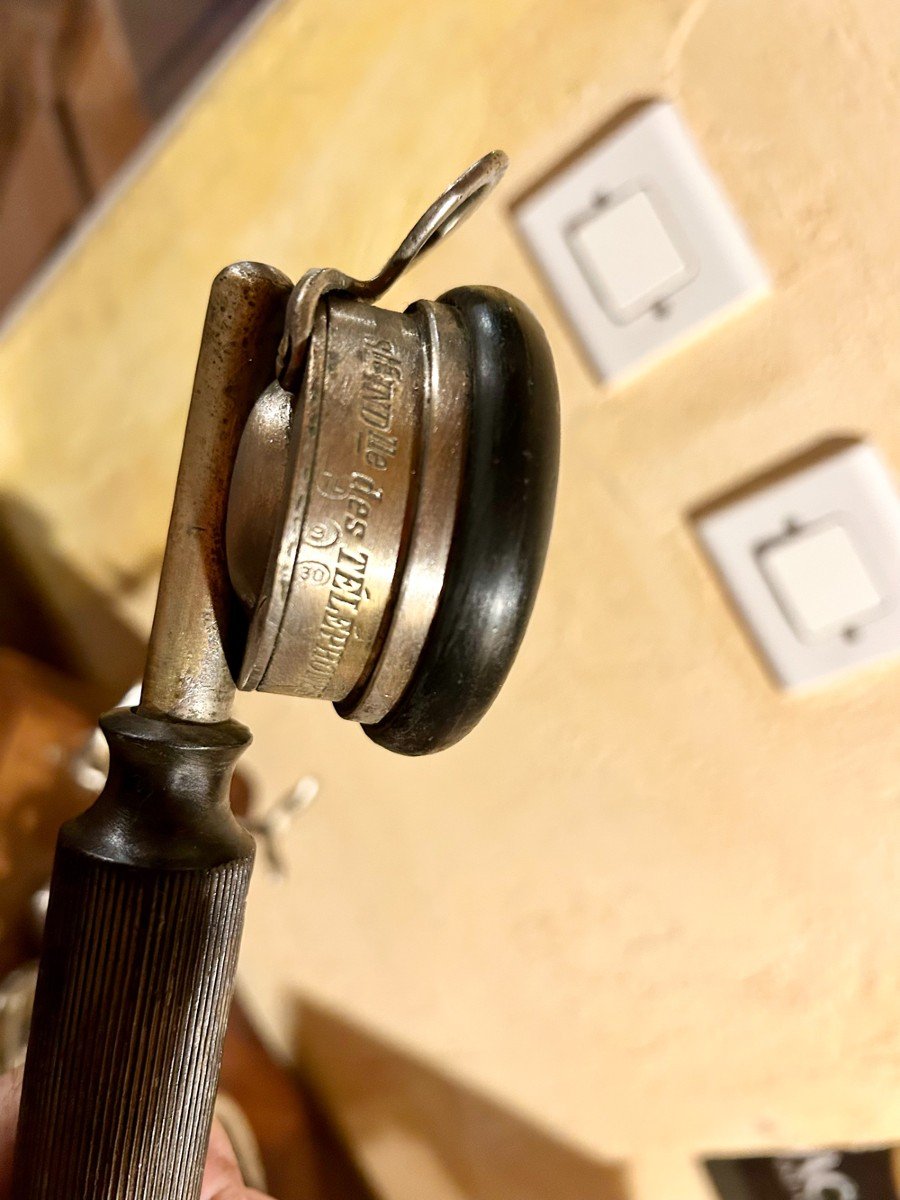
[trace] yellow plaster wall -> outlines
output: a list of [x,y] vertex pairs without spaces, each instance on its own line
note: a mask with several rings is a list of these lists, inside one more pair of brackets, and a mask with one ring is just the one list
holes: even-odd
[[[564,450],[557,525],[543,590],[522,655],[492,715],[462,747],[428,762],[392,760],[322,706],[254,696],[240,706],[257,735],[247,763],[272,796],[306,770],[320,777],[322,798],[288,837],[289,882],[257,875],[248,920],[243,983],[273,1036],[293,1049],[301,995],[405,1051],[530,1134],[571,1146],[571,1162],[621,1163],[629,1195],[683,1200],[705,1193],[694,1159],[708,1152],[900,1138],[900,671],[873,671],[809,699],[786,699],[772,688],[694,544],[686,514],[719,492],[832,434],[870,435],[900,467],[900,72],[900,9],[893,0],[378,0],[285,0],[266,17],[0,339],[0,484],[42,524],[50,546],[32,543],[35,568],[54,588],[58,557],[118,609],[148,614],[131,593],[158,565],[208,281],[225,261],[257,257],[297,274],[311,264],[372,269],[442,184],[487,147],[504,146],[513,164],[498,200],[429,256],[391,299],[398,305],[462,282],[493,282],[521,295],[547,324],[562,386]],[[615,392],[594,382],[515,235],[512,201],[626,104],[648,94],[675,99],[745,221],[774,278],[774,296],[708,338]],[[315,1047],[309,1052],[380,1185],[393,1195],[440,1195],[439,1177],[465,1195],[504,1195],[469,1168],[492,1158],[484,1111],[431,1105],[433,1134],[447,1120],[471,1155],[464,1170],[391,1102],[390,1072]],[[95,655],[84,600],[62,591],[75,630]]]

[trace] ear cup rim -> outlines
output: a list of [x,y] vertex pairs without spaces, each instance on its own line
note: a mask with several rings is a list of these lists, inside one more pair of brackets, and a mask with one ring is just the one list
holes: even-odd
[[524,304],[498,288],[464,287],[445,292],[438,301],[457,310],[468,338],[472,376],[470,425],[460,503],[441,596],[416,669],[398,703],[379,723],[362,726],[374,743],[412,757],[451,747],[471,730],[490,707],[512,666],[532,610],[545,559],[554,508],[559,458],[559,402],[552,355],[542,328]]

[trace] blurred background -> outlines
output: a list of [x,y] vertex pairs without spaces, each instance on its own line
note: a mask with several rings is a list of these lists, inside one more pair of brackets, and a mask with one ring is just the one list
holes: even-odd
[[478,216],[430,253],[389,295],[392,308],[464,283],[492,283],[524,298],[548,331],[561,381],[563,452],[557,519],[542,592],[521,655],[495,708],[464,744],[430,761],[389,757],[323,706],[251,694],[237,712],[254,730],[238,803],[256,818],[309,774],[320,796],[278,839],[282,874],[260,865],[253,883],[240,974],[241,1020],[228,1085],[269,1134],[270,1181],[281,1199],[357,1188],[393,1200],[893,1197],[892,1148],[900,1142],[900,670],[900,518],[894,478],[900,459],[900,239],[892,216],[900,207],[900,10],[893,0],[416,0],[144,3],[137,0],[5,1],[0,42],[0,579],[0,709],[0,915],[4,972],[34,953],[28,899],[45,878],[56,823],[89,801],[90,779],[76,771],[96,712],[115,703],[141,672],[209,282],[226,262],[256,258],[297,276],[313,265],[371,273],[442,186],[494,145],[512,157],[506,180]]
[[3,197],[0,212],[0,305],[5,307],[93,203],[140,144],[254,6],[252,0],[204,0],[150,5],[137,0],[11,0],[0,7],[0,37],[2,41],[2,97],[0,103],[0,175]]

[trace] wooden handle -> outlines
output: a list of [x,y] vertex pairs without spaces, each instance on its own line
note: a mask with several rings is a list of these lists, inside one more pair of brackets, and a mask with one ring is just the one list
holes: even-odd
[[100,720],[110,746],[110,771],[106,788],[91,809],[63,827],[58,844],[24,1081],[15,1160],[13,1194],[16,1200],[191,1200],[199,1194],[253,856],[253,841],[230,814],[228,788],[234,764],[249,741],[249,731],[232,721],[202,726],[118,710]]

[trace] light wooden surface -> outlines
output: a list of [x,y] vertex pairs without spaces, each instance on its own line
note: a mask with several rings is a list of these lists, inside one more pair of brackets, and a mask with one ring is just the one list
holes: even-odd
[[[558,520],[544,589],[523,653],[495,710],[464,746],[430,762],[392,760],[322,706],[254,696],[240,710],[257,732],[249,762],[272,798],[303,771],[320,777],[322,797],[285,843],[292,874],[284,887],[259,872],[251,904],[242,974],[258,1011],[283,1046],[294,1049],[302,996],[338,1013],[522,1121],[522,1129],[573,1147],[571,1161],[621,1166],[630,1195],[685,1200],[706,1193],[696,1160],[709,1153],[900,1138],[900,798],[899,671],[875,671],[809,699],[785,699],[772,688],[695,545],[687,513],[719,492],[834,433],[870,436],[900,465],[900,236],[897,232],[900,10],[893,0],[467,0],[305,3],[286,0],[269,14],[0,341],[2,485],[45,529],[28,543],[49,589],[60,558],[118,609],[148,620],[147,588],[158,565],[207,286],[223,262],[251,256],[297,274],[311,264],[372,270],[435,191],[481,151],[500,144],[513,158],[504,191],[398,287],[395,305],[465,282],[493,282],[521,295],[544,320],[557,355],[563,398],[564,451]],[[515,234],[509,206],[535,181],[630,101],[651,94],[676,100],[774,275],[773,298],[627,387],[611,392],[592,379]],[[413,1118],[415,1082],[404,1105],[338,1062],[325,1070],[334,1102],[384,1191],[437,1196],[439,1175],[465,1195],[488,1195]],[[56,593],[91,655],[104,657],[79,595]],[[475,1101],[456,1110],[457,1145],[484,1157]]]

